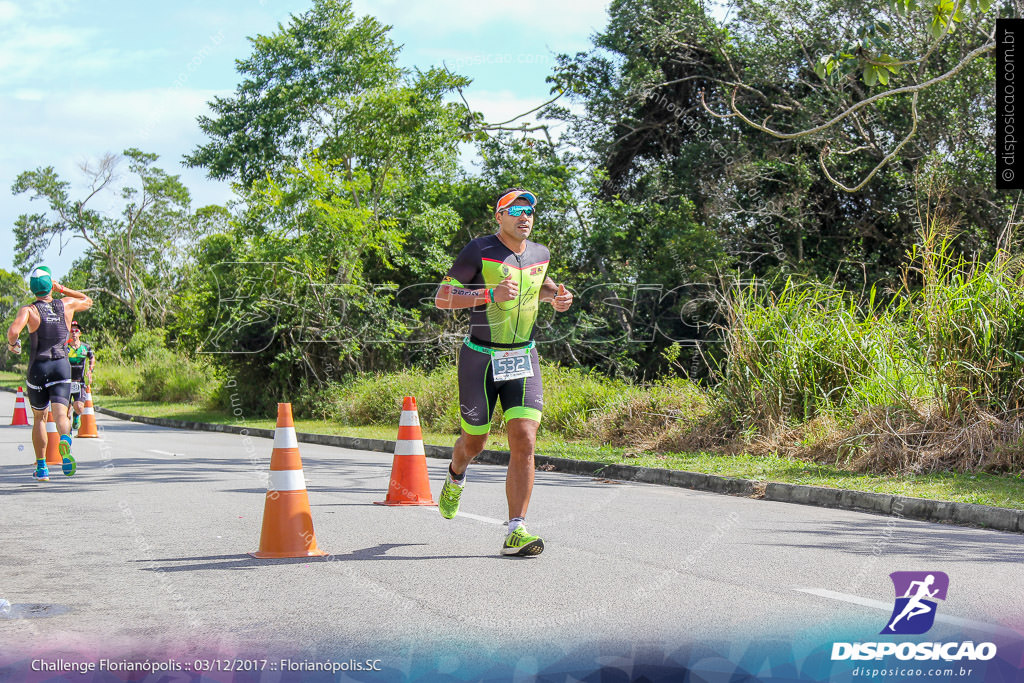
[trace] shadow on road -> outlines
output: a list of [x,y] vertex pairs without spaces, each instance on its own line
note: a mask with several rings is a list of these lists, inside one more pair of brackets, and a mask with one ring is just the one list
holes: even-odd
[[[241,452],[237,459],[172,456],[159,457],[119,456],[102,461],[79,460],[79,472],[72,478],[64,478],[59,467],[51,466],[51,481],[47,483],[36,482],[31,477],[34,466],[30,452],[24,464],[0,465],[0,485],[5,487],[4,494],[16,494],[33,491],[42,486],[50,486],[64,494],[85,489],[96,492],[126,480],[134,483],[175,484],[195,484],[208,481],[215,486],[229,480],[240,480],[257,485],[220,489],[215,492],[232,493],[266,493],[265,478],[269,471],[269,455],[255,464]],[[307,489],[312,493],[371,494],[386,495],[392,455],[381,455],[388,461],[367,459],[357,460],[303,455],[303,467],[307,480]],[[535,485],[539,488],[550,486],[561,488],[606,488],[606,480],[569,476],[551,482],[539,477]],[[471,481],[484,484],[505,484],[505,467],[474,467],[470,473]],[[316,480],[327,475],[359,483],[351,486],[317,485]],[[52,486],[59,482],[68,482],[74,486]],[[440,485],[441,474],[437,473],[435,484]]]
[[152,564],[163,563],[192,562],[188,564],[181,564],[159,567],[144,567],[141,571],[158,572],[172,572],[220,569],[254,569],[265,566],[321,563],[330,562],[395,560],[400,561],[462,559],[508,559],[498,555],[389,555],[388,552],[397,548],[423,546],[428,544],[379,544],[372,547],[356,550],[346,554],[333,554],[328,556],[272,559],[258,559],[246,554],[136,560],[132,562]]
[[880,515],[866,515],[863,520],[838,522],[815,525],[800,523],[799,527],[789,529],[773,527],[773,533],[790,538],[789,542],[763,544],[769,546],[808,549],[828,548],[856,556],[872,555],[877,546],[886,557],[912,556],[918,558],[924,555],[937,562],[964,562],[985,561],[1007,563],[1024,563],[1024,545],[1020,534],[969,528],[961,528],[913,520],[897,520],[893,526],[888,523],[891,518]]

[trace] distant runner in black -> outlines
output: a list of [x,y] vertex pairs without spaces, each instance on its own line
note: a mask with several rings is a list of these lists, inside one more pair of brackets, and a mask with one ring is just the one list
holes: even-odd
[[[45,458],[47,409],[52,410],[59,435],[64,474],[71,476],[76,472],[76,464],[71,454],[70,420],[68,414],[71,384],[71,367],[67,357],[67,339],[75,312],[84,311],[91,307],[93,301],[87,295],[64,287],[53,281],[50,270],[44,266],[35,268],[30,274],[29,286],[37,300],[31,304],[20,308],[7,333],[8,350],[18,356],[22,350],[19,336],[26,325],[29,330],[30,348],[27,378],[28,396],[34,419],[32,437],[36,460],[36,469],[32,475],[39,481],[49,481],[49,475]],[[54,291],[64,295],[64,299],[54,299],[50,294]]]
[[67,344],[68,350],[68,358],[71,368],[71,385],[70,398],[73,410],[72,419],[72,429],[77,430],[80,425],[80,417],[84,410],[83,396],[84,392],[84,386],[91,386],[96,361],[93,349],[87,344],[81,340],[82,331],[77,321],[72,321],[70,328],[70,337]]
[[457,441],[438,505],[443,517],[450,519],[457,513],[469,463],[484,449],[494,409],[500,397],[505,419],[511,455],[506,480],[509,520],[502,555],[538,555],[545,549],[542,539],[527,532],[524,522],[534,482],[534,448],[543,408],[541,374],[533,333],[540,302],[550,303],[556,311],[564,312],[572,305],[573,295],[546,275],[549,262],[549,249],[528,239],[532,231],[537,197],[523,189],[513,188],[500,193],[495,205],[496,233],[472,240],[459,254],[440,287],[434,302],[441,309],[470,309],[470,331],[459,353],[458,374],[462,435]]

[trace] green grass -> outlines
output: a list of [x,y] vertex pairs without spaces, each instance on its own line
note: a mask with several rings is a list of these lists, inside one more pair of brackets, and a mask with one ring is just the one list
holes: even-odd
[[[784,457],[701,453],[675,453],[634,456],[627,454],[627,449],[581,440],[571,440],[551,435],[541,435],[538,439],[538,454],[614,464],[622,464],[690,471],[764,481],[810,485],[1024,509],[1024,475],[937,473],[904,476],[856,473],[833,466]],[[270,429],[275,426],[275,417],[270,415],[247,416],[244,422],[222,411],[212,410],[188,403],[158,403],[113,396],[96,395],[97,404],[110,409],[137,415],[223,424],[243,424],[250,427]],[[333,421],[296,420],[297,431],[391,440],[395,438],[397,427],[384,425],[346,426]],[[426,443],[451,446],[457,437],[452,433],[424,430]],[[0,371],[0,386],[13,387],[25,384],[22,376]],[[507,449],[503,434],[496,433],[488,440],[488,448],[503,450]]]

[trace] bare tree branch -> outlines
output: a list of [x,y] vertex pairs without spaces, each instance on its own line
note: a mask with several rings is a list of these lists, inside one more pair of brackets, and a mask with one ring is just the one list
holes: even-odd
[[978,56],[994,50],[996,41],[991,40],[968,53],[954,68],[941,75],[918,84],[888,90],[858,102],[848,108],[828,121],[818,126],[793,133],[784,133],[754,122],[741,112],[736,104],[736,96],[739,84],[735,84],[730,104],[731,114],[720,114],[712,110],[706,103],[703,92],[700,93],[701,102],[708,114],[719,119],[738,118],[751,127],[780,139],[789,140],[812,135],[831,128],[851,115],[880,100],[902,94],[916,94],[930,87],[954,77]]
[[887,155],[878,163],[858,185],[851,187],[847,186],[834,178],[827,169],[825,161],[829,148],[827,144],[823,147],[819,156],[820,165],[828,180],[841,189],[849,193],[857,192],[862,188],[903,149],[916,132],[919,118],[917,110],[918,92],[914,92],[912,98],[912,126],[906,137]]

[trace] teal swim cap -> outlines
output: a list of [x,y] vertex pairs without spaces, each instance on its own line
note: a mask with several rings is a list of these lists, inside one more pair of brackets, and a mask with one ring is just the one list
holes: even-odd
[[34,295],[38,297],[43,297],[50,293],[52,289],[52,275],[50,269],[45,266],[39,266],[32,270],[30,274],[29,286]]

